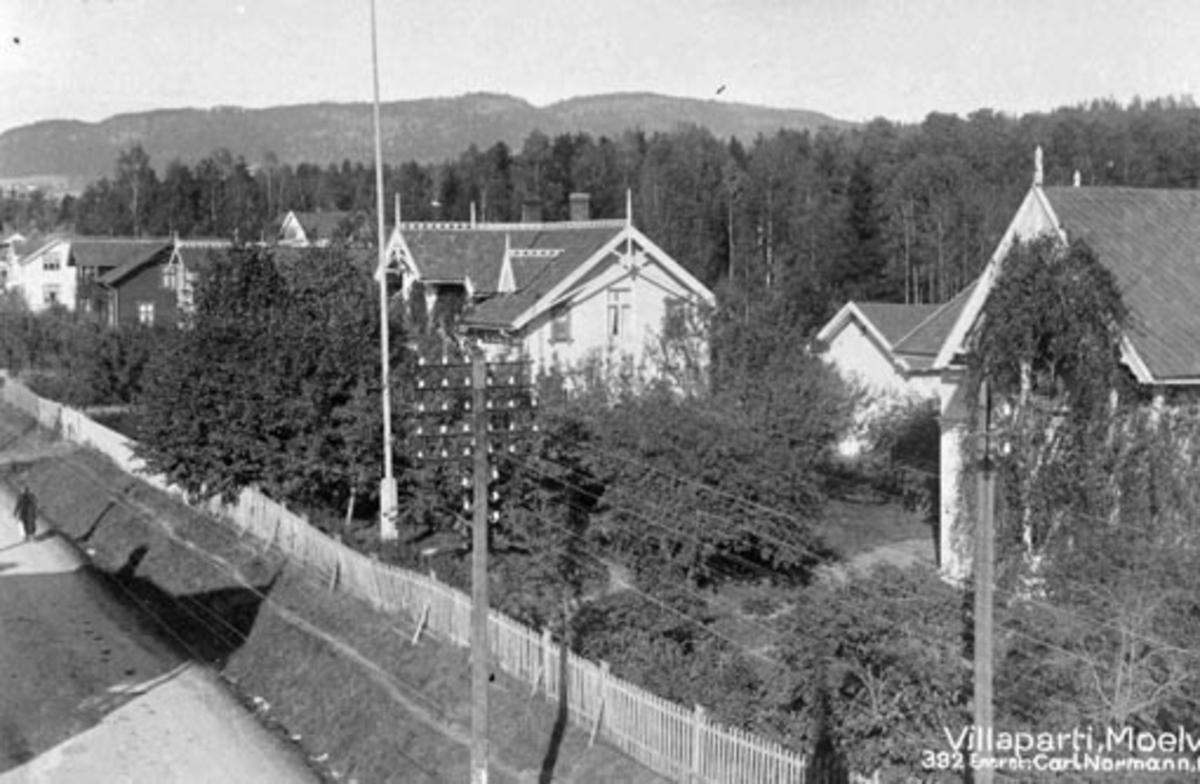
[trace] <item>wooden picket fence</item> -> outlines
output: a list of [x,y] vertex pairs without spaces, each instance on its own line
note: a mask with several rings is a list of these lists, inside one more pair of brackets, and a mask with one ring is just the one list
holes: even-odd
[[[565,698],[570,719],[596,738],[607,741],[652,770],[678,781],[723,784],[805,784],[806,757],[779,744],[709,720],[701,706],[689,708],[658,697],[610,673],[607,663],[595,663],[564,650],[546,631],[535,631],[493,609],[489,629],[490,654],[498,668],[550,700]],[[267,547],[275,547],[317,573],[331,587],[364,599],[384,611],[405,613],[421,634],[428,634],[462,647],[470,644],[471,598],[425,574],[378,562],[321,533],[302,518],[254,489],[245,489],[233,504],[214,499],[205,504],[206,510]],[[125,470],[176,496],[183,495],[160,477],[148,476],[124,437],[72,409],[42,399],[9,378],[0,391],[3,401],[37,417],[39,422],[68,439],[103,452]],[[863,783],[872,779],[852,777]]]

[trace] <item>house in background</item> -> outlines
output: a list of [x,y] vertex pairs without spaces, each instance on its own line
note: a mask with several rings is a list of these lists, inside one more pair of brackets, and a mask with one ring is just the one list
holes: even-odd
[[963,466],[962,442],[970,427],[964,378],[974,330],[1009,251],[1017,243],[1048,236],[1064,244],[1077,240],[1083,241],[1114,276],[1132,322],[1121,343],[1122,360],[1136,381],[1151,389],[1156,406],[1176,398],[1195,399],[1200,395],[1200,260],[1200,191],[1101,187],[1044,187],[1040,151],[1033,183],[978,281],[968,292],[933,357],[932,370],[938,374],[941,415],[941,563],[944,574],[954,579],[964,578],[970,569],[970,525],[960,525],[959,481]]
[[325,247],[336,239],[346,238],[354,234],[363,222],[364,216],[358,213],[345,211],[307,212],[288,211],[281,220],[276,240],[277,244],[287,247]]
[[23,235],[18,232],[13,232],[0,239],[0,288],[6,287],[9,275],[29,240]]
[[936,378],[928,374],[928,367],[918,367],[896,352],[896,346],[938,310],[941,306],[867,302],[849,302],[817,333],[816,342],[817,352],[837,370],[839,375],[865,396],[855,410],[855,428],[837,447],[844,456],[856,456],[865,446],[865,430],[882,414],[897,404],[936,396]]
[[112,269],[135,260],[146,260],[170,248],[171,239],[78,237],[66,235],[52,237],[32,252],[16,261],[6,284],[8,289],[21,292],[30,308],[36,312],[58,305],[83,312],[94,312],[103,303],[104,295],[98,284],[99,278]]
[[489,357],[520,357],[532,361],[534,372],[575,367],[591,358],[623,363],[644,374],[653,375],[652,356],[667,316],[676,309],[714,305],[713,293],[633,225],[628,207],[625,219],[593,220],[587,194],[571,194],[570,220],[544,223],[527,211],[520,223],[404,223],[398,218],[385,251],[390,271],[400,276],[402,294],[411,311],[423,311],[432,324],[455,322],[478,339]]
[[131,258],[126,262],[105,272],[98,280],[101,305],[97,311],[109,326],[138,324],[145,325],[179,325],[181,318],[194,306],[194,288],[197,281],[211,262],[214,254],[223,253],[231,247],[230,241],[217,239],[174,239],[158,253]]

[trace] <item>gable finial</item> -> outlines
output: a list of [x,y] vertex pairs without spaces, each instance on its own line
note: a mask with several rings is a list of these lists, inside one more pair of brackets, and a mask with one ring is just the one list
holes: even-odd
[[1075,170],[1073,178],[1073,186],[1078,189],[1081,185],[1081,174],[1079,170]]
[[1035,162],[1034,185],[1037,187],[1042,187],[1044,179],[1043,158],[1043,152],[1042,147],[1038,145],[1035,151]]
[[399,191],[395,192],[394,201],[395,223],[397,229],[400,225],[401,221],[401,195]]
[[626,223],[627,227],[631,227],[633,223],[632,210],[632,190],[627,187],[626,200]]

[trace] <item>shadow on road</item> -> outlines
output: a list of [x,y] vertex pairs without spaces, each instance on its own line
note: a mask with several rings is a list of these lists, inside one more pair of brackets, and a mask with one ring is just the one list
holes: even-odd
[[143,544],[130,552],[124,564],[114,572],[108,573],[98,570],[99,576],[111,586],[116,596],[137,613],[170,644],[178,648],[183,655],[195,661],[221,668],[246,640],[252,631],[261,606],[282,574],[281,566],[269,580],[259,585],[230,587],[188,594],[176,595],[165,590],[152,580],[138,576],[138,568],[149,553],[149,548]]

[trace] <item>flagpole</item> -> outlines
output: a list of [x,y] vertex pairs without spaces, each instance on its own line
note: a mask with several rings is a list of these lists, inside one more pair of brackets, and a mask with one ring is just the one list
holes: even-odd
[[374,141],[378,260],[377,273],[380,298],[381,390],[383,425],[384,473],[380,488],[380,541],[390,541],[398,538],[396,523],[397,509],[397,494],[393,460],[393,443],[391,413],[389,316],[388,315],[384,210],[384,186],[381,137],[378,54],[376,26],[376,2],[371,0],[371,43],[373,82]]

